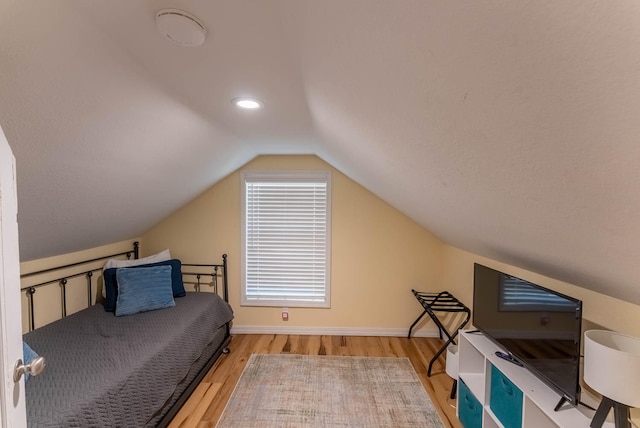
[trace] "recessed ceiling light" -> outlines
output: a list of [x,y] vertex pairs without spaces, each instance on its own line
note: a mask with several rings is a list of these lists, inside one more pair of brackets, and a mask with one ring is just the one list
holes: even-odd
[[232,101],[239,108],[253,110],[262,108],[264,104],[263,103],[262,101],[252,98],[237,98]]

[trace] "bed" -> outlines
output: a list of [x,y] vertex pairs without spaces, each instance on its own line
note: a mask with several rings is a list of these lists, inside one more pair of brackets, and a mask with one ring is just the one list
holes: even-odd
[[[185,288],[184,295],[173,298],[173,305],[159,309],[117,314],[120,306],[125,308],[128,276],[144,274],[148,283],[160,282],[153,274],[164,275],[167,271],[177,273],[175,268],[167,269],[165,262],[145,264],[135,268],[116,268],[119,293],[114,313],[106,311],[108,300],[114,296],[107,295],[105,300],[67,316],[65,297],[67,285],[71,277],[86,277],[89,300],[96,290],[94,273],[103,269],[97,268],[23,288],[28,302],[30,331],[23,336],[24,342],[47,361],[46,370],[41,375],[29,377],[25,384],[28,425],[32,427],[144,427],[167,426],[193,390],[226,348],[230,340],[230,325],[233,315],[227,296],[227,259],[225,255],[221,264],[179,264]],[[38,287],[60,285],[62,297],[61,319],[35,329],[34,301]],[[118,254],[137,259],[138,247],[136,242],[132,251]],[[215,292],[200,292],[202,287],[211,287]],[[103,273],[106,284],[108,270]],[[87,261],[94,264],[98,259]]]

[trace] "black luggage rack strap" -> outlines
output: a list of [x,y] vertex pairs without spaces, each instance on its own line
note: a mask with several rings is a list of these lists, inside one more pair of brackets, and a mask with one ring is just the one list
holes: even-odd
[[[410,340],[412,331],[418,322],[427,314],[428,314],[438,328],[440,339],[443,339],[443,332],[447,339],[443,346],[439,349],[431,360],[428,367],[427,374],[430,377],[433,364],[437,359],[447,348],[451,343],[455,344],[455,338],[458,334],[458,331],[466,325],[470,319],[470,309],[461,302],[448,291],[437,292],[422,292],[411,289],[412,292],[418,301],[423,307],[424,311],[414,322],[409,328],[408,337]],[[465,312],[466,316],[457,327],[452,335],[450,334],[436,315],[435,312]]]

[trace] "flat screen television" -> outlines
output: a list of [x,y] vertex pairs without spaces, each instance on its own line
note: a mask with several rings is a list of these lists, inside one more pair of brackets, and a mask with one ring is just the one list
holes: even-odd
[[581,301],[507,274],[476,263],[474,269],[473,325],[507,352],[508,356],[525,367],[558,392],[562,397],[556,409],[567,400],[576,406],[579,402],[580,388],[579,384],[582,307]]

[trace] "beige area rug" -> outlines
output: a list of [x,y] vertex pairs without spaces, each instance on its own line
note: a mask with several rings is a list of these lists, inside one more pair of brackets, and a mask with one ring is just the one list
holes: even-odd
[[218,423],[217,428],[282,427],[403,427],[442,428],[442,423],[408,358],[287,355],[272,355],[252,354]]

